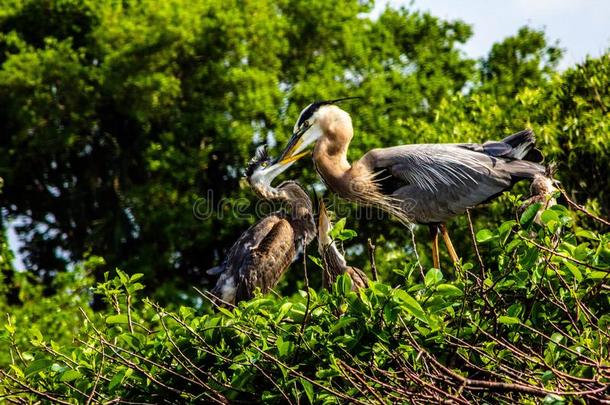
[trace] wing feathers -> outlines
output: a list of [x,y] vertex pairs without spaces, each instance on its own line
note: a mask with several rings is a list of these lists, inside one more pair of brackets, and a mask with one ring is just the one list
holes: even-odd
[[357,164],[365,165],[368,171],[372,173],[387,171],[392,175],[391,179],[384,180],[380,177],[370,176],[388,198],[408,203],[400,208],[399,216],[422,223],[442,222],[465,210],[498,195],[522,178],[532,178],[537,174],[544,173],[544,167],[534,162],[516,159],[517,156],[529,156],[533,150],[533,135],[530,130],[511,136],[500,142],[489,142],[485,144],[423,144],[409,145],[373,150],[366,154]]
[[251,299],[257,286],[264,294],[273,288],[283,273],[289,266],[293,260],[296,253],[294,232],[290,224],[287,220],[283,219],[277,222],[266,236],[255,249],[253,249],[247,260],[239,271],[239,278],[237,289],[236,300]]

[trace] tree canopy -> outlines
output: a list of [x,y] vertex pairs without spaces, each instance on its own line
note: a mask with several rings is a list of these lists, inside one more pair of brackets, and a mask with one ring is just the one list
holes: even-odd
[[[608,79],[603,62],[587,62],[598,76],[595,83],[572,72],[558,78],[554,70],[561,51],[540,32],[526,28],[495,46],[484,61],[469,60],[457,47],[471,36],[471,27],[459,21],[444,21],[425,13],[387,8],[375,20],[367,14],[373,8],[370,2],[350,1],[337,5],[321,1],[252,1],[242,2],[173,0],[168,2],[144,1],[133,2],[66,0],[45,2],[16,0],[6,3],[0,15],[0,134],[0,174],[6,181],[2,202],[4,219],[21,217],[18,233],[25,243],[25,261],[29,270],[47,277],[90,254],[103,256],[110,265],[144,273],[151,287],[176,281],[182,286],[205,281],[202,271],[216,263],[246,223],[232,217],[196,219],[192,207],[202,198],[212,199],[210,206],[253,197],[239,182],[244,165],[259,142],[284,142],[300,109],[313,100],[350,95],[363,96],[363,101],[350,104],[358,134],[350,153],[355,157],[372,147],[413,142],[440,142],[494,139],[531,125],[539,133],[544,152],[562,162],[581,165],[581,160],[596,162],[592,172],[602,166],[607,154],[603,141],[604,127],[584,129],[568,115],[574,110],[567,103],[579,96],[586,100],[607,96],[607,89],[598,84]],[[599,198],[608,181],[597,177],[590,186],[600,188],[589,193],[581,179],[567,180],[582,200]],[[315,180],[309,165],[300,176],[310,182]],[[608,200],[597,200],[602,211]],[[601,113],[594,104],[592,114]],[[574,141],[585,148],[573,148]]]

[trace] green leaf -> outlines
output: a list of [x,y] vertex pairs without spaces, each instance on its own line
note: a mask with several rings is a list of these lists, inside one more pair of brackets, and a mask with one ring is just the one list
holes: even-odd
[[546,395],[542,402],[543,405],[560,405],[565,404],[565,399],[562,397],[558,395],[554,394],[550,394]]
[[314,404],[314,392],[313,385],[308,381],[302,378],[300,380],[310,404]]
[[9,335],[13,335],[14,334],[16,329],[15,328],[14,324],[11,324],[7,323],[5,324],[4,325],[5,329],[8,331]]
[[575,234],[576,236],[585,238],[593,240],[599,240],[599,236],[594,233],[588,230],[583,229],[579,229]]
[[113,391],[115,387],[116,387],[123,382],[122,381],[125,376],[125,369],[124,369],[115,374],[114,376],[110,381],[108,385],[108,389],[112,392]]
[[276,322],[277,322],[281,321],[291,308],[292,308],[293,304],[292,302],[287,302],[283,304],[282,304],[280,308],[276,317],[275,318]]
[[593,279],[597,280],[602,279],[606,279],[610,280],[610,269],[608,272],[600,271],[593,271],[587,274],[587,276],[589,279]]
[[319,268],[324,269],[321,259],[315,256],[309,255],[308,254],[308,258],[315,264],[319,267]]
[[32,336],[32,341],[37,342],[41,342],[43,341],[43,337],[42,334],[37,326],[33,326],[30,330],[30,334],[34,336]]
[[10,368],[14,371],[17,376],[17,377],[22,378],[26,377],[25,376],[22,370],[18,366],[14,364],[9,364]]
[[61,375],[60,381],[65,382],[69,382],[73,381],[82,377],[81,373],[76,370],[71,369],[66,371]]
[[111,315],[106,318],[106,323],[109,324],[124,324],[128,323],[128,318],[126,314],[117,314],[115,315]]
[[276,341],[276,345],[278,350],[278,353],[280,357],[284,357],[291,353],[293,353],[292,352],[294,348],[294,344],[290,341],[284,341],[282,337],[280,335]]
[[128,289],[130,293],[133,293],[137,291],[142,290],[145,288],[143,284],[137,282],[130,285],[129,285]]
[[520,220],[520,224],[524,227],[528,227],[534,219],[537,213],[541,206],[541,203],[535,203],[526,208],[526,209],[521,216]]
[[545,210],[541,215],[540,219],[546,226],[549,229],[553,232],[557,229],[557,227],[560,223],[559,213],[558,215],[557,211],[551,210]]
[[234,318],[234,314],[230,311],[227,309],[223,307],[219,307],[218,310],[220,312],[226,316],[230,318]]
[[564,338],[564,337],[561,333],[557,332],[554,332],[551,337],[551,341],[555,343],[561,343]]
[[513,317],[515,317],[521,313],[523,307],[521,303],[513,303],[507,310],[508,316]]
[[352,287],[352,281],[350,277],[346,274],[343,274],[338,277],[338,281],[337,281],[339,288],[339,290],[342,295],[346,295],[351,291]]
[[334,240],[345,241],[349,240],[358,235],[354,230],[345,229],[346,218],[341,218],[334,226],[332,230],[329,232],[329,236]]
[[503,243],[506,243],[506,239],[510,234],[510,232],[516,224],[516,220],[510,220],[512,221],[507,221],[503,223],[502,224],[498,229],[498,233],[500,237],[503,241]]
[[342,328],[351,324],[355,322],[359,321],[359,318],[346,316],[343,316],[339,321],[334,324],[330,330],[330,334],[334,334]]
[[476,235],[476,239],[478,243],[484,243],[492,239],[493,238],[493,234],[490,230],[486,229],[481,229],[483,230],[478,231]]
[[116,271],[118,275],[120,280],[123,284],[127,284],[129,282],[129,278],[126,273],[117,268]]
[[428,287],[436,284],[442,280],[443,276],[442,272],[438,269],[432,268],[426,273],[425,278],[425,285]]
[[565,259],[564,263],[566,267],[567,267],[574,278],[577,282],[582,282],[583,278],[582,272],[579,270],[577,266],[570,262],[566,260]]
[[346,218],[341,218],[335,223],[333,227],[329,233],[329,236],[333,239],[337,239],[339,235],[343,230],[345,226],[346,222]]
[[542,372],[541,378],[543,382],[544,383],[546,384],[547,383],[555,378],[555,374],[552,371],[548,370],[543,373]]
[[498,322],[502,324],[508,324],[506,325],[515,324],[519,324],[520,322],[520,320],[518,318],[509,316],[502,316],[498,317]]
[[179,311],[180,315],[182,319],[187,319],[194,315],[196,311],[195,310],[194,308],[184,306],[180,306]]
[[34,361],[27,367],[25,371],[25,375],[28,376],[39,371],[45,370],[46,369],[50,367],[53,363],[53,361],[46,359],[39,359]]
[[440,295],[445,296],[461,296],[463,295],[463,291],[457,287],[451,284],[441,284],[437,286],[437,291]]
[[412,315],[418,319],[424,322],[428,323],[428,321],[424,311],[420,304],[411,296],[404,290],[399,289],[395,291],[395,296],[404,304],[404,308]]

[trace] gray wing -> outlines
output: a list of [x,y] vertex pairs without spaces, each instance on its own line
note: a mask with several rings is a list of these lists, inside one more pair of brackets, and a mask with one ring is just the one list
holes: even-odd
[[207,273],[211,275],[220,274],[215,286],[211,292],[216,296],[230,303],[234,303],[241,270],[245,263],[248,263],[253,250],[257,248],[278,222],[285,221],[279,214],[272,214],[257,222],[241,234],[241,235],[229,250],[226,257],[221,264],[208,270]]
[[262,293],[267,293],[270,289],[274,287],[281,276],[294,260],[296,253],[294,230],[290,224],[286,219],[282,219],[274,224],[272,228],[269,232],[256,248],[252,249],[251,253],[244,262],[239,271],[239,276],[237,285],[236,302],[243,300],[252,298],[256,287],[260,288]]
[[413,221],[425,223],[434,222],[443,222],[473,206],[486,201],[509,188],[517,181],[523,178],[532,178],[535,174],[544,172],[544,167],[536,163],[519,159],[511,155],[510,145],[493,145],[487,150],[482,145],[472,144],[416,144],[374,150],[366,154],[361,161],[366,164],[371,171],[377,173],[376,180],[384,194],[390,194],[404,203],[404,207]]

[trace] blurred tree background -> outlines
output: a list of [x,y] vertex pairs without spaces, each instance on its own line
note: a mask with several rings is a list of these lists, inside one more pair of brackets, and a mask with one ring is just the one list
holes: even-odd
[[[16,231],[24,246],[22,253],[27,269],[52,290],[58,273],[92,255],[104,257],[107,264],[93,267],[99,281],[104,271],[118,266],[130,273],[144,273],[146,284],[163,296],[207,283],[205,270],[218,262],[237,237],[252,221],[232,216],[230,212],[198,219],[192,208],[205,197],[209,206],[255,198],[241,180],[243,168],[258,144],[268,142],[279,151],[302,107],[317,99],[358,96],[364,99],[343,106],[353,115],[356,134],[349,155],[354,159],[370,148],[420,142],[469,142],[500,138],[529,126],[534,129],[547,159],[558,162],[557,176],[573,198],[601,215],[610,215],[609,167],[610,157],[610,55],[588,60],[562,73],[556,70],[563,51],[542,32],[525,27],[492,48],[483,60],[468,59],[458,48],[471,37],[471,28],[461,21],[447,21],[409,9],[386,9],[376,18],[370,18],[373,1],[220,0],[3,0],[0,9],[0,176],[5,182],[0,198],[2,229],[18,218]],[[368,236],[376,240],[388,269],[405,255],[408,234],[400,224],[389,228],[378,221],[348,220],[348,226],[358,229],[361,244]],[[491,225],[511,211],[504,198],[475,213],[477,224]],[[305,159],[286,175],[310,184],[317,180],[311,164]],[[472,255],[463,217],[453,227],[461,254]],[[10,280],[10,253],[0,237],[2,275]],[[349,262],[365,264],[366,251],[354,249]],[[0,291],[10,295],[9,282]]]

